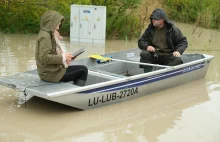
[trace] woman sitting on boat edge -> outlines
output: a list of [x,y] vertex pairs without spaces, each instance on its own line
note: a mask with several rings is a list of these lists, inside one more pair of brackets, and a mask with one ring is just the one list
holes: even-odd
[[65,48],[63,44],[62,43],[62,38],[59,33],[59,29],[64,19],[64,17],[57,12],[55,11],[50,11],[52,10],[45,12],[41,18],[40,29],[37,40],[36,46],[35,57],[37,66],[38,74],[41,79],[45,81],[54,82],[65,82],[74,81],[74,85],[84,86],[87,79],[88,74],[88,70],[86,66],[80,65],[69,66],[71,62],[76,58],[70,53],[65,53]]

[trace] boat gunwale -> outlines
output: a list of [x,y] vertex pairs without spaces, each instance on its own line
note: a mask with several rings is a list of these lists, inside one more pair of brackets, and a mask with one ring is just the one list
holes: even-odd
[[[138,79],[155,75],[162,73],[165,73],[169,71],[177,70],[181,68],[182,68],[196,64],[204,62],[213,58],[214,58],[214,56],[206,55],[206,57],[202,59],[197,60],[189,62],[180,65],[174,66],[170,66],[172,67],[162,69],[147,73],[140,74],[128,77],[115,79],[113,80],[108,81],[95,84],[90,85],[83,87],[73,89],[69,89],[61,92],[51,93],[49,93],[47,94],[48,98],[58,97],[67,95],[72,94],[74,94],[85,91],[92,89],[94,89],[107,86],[125,82],[128,81],[135,80],[133,79]],[[206,54],[202,54],[200,55],[204,55]]]

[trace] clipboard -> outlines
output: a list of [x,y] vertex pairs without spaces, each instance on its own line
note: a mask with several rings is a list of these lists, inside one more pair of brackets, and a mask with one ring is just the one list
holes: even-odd
[[73,55],[73,59],[74,58],[78,56],[84,52],[85,51],[85,47],[83,47],[81,48],[71,55]]

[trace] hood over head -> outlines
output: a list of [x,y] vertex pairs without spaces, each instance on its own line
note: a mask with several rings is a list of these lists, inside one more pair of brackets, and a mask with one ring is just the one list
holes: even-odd
[[166,14],[163,10],[158,8],[159,9],[155,9],[152,13],[150,17],[151,22],[153,19],[158,20],[163,20],[168,24],[172,24],[170,20],[168,18]]
[[64,19],[64,17],[57,12],[55,11],[50,10],[48,11],[47,11],[42,15],[40,25],[40,29],[46,30],[46,31],[54,33],[55,29],[56,28],[58,24],[62,23],[62,22]]

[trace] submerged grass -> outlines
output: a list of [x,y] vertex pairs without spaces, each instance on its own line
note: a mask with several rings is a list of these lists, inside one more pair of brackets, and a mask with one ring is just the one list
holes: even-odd
[[194,23],[198,26],[204,27],[206,28],[219,29],[220,27],[220,9],[219,4],[220,6],[220,0],[166,0],[165,2],[166,10],[167,10],[169,15],[173,20],[188,23]]

